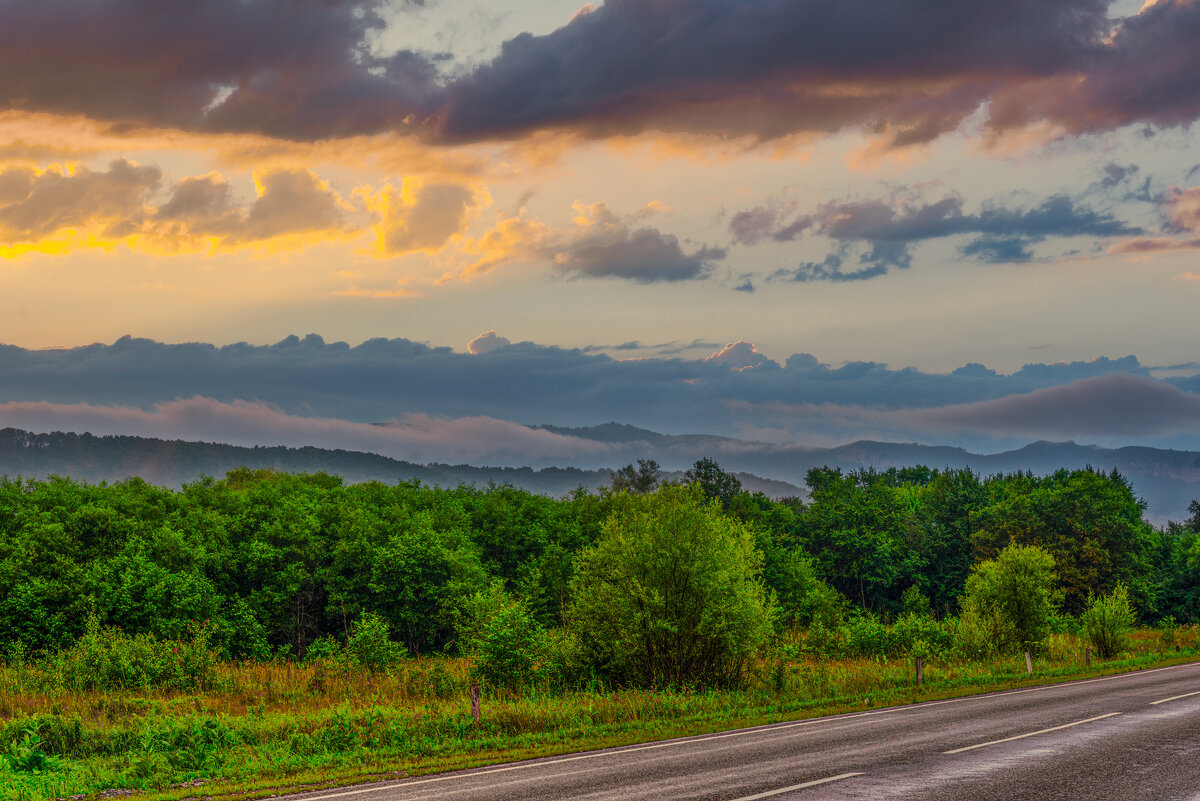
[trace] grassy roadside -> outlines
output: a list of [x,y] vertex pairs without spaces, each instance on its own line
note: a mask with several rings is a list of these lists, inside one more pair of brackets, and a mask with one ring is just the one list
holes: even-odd
[[979,662],[926,661],[924,688],[916,688],[911,660],[823,659],[806,657],[763,666],[749,689],[702,692],[615,690],[600,687],[571,692],[483,695],[483,725],[474,726],[467,698],[467,662],[447,658],[411,660],[385,675],[323,664],[219,664],[211,687],[199,693],[64,691],[31,666],[0,667],[0,752],[23,757],[25,768],[43,754],[41,770],[15,769],[10,758],[0,766],[0,798],[28,801],[122,789],[148,800],[205,797],[232,799],[262,797],[290,789],[370,781],[770,723],[1172,665],[1200,659],[1200,638],[1193,628],[1164,651],[1157,630],[1137,631],[1132,651],[1117,659],[1085,666],[1082,642],[1070,635],[1056,635],[1046,656],[1035,661],[1035,676],[1027,678],[1021,657]]

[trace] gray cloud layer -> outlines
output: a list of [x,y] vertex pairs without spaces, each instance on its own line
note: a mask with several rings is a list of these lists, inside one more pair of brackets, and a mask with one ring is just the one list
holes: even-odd
[[[1062,364],[1031,364],[1008,376],[974,363],[943,375],[867,362],[828,366],[808,354],[794,354],[782,365],[759,353],[749,342],[734,343],[708,359],[648,358],[628,361],[529,343],[512,344],[492,331],[474,341],[469,354],[403,340],[370,340],[358,346],[291,337],[272,346],[173,344],[126,338],[109,345],[39,351],[0,346],[0,403],[92,404],[153,410],[163,403],[200,396],[225,404],[241,401],[266,404],[281,414],[333,418],[361,423],[386,421],[421,414],[461,418],[486,417],[529,424],[588,425],[612,419],[670,433],[698,432],[831,442],[873,434],[975,444],[1010,440],[1028,429],[1048,438],[1057,430],[1062,436],[1170,438],[1200,431],[1194,413],[1200,376],[1156,381],[1134,357]],[[1085,379],[1102,379],[1099,383],[1068,386]]]

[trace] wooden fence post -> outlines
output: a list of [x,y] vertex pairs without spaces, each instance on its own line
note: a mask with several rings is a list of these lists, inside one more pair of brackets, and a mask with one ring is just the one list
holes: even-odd
[[916,676],[918,689],[923,686],[923,662],[921,656],[916,656]]
[[1027,674],[1031,676],[1033,675],[1033,667],[1029,650],[1025,650],[1024,654],[1026,666]]
[[479,684],[473,682],[470,686],[471,708],[471,712],[475,725],[478,726],[481,724],[480,699],[480,689]]
[[1090,647],[1085,649],[1085,666],[1090,667],[1091,660],[1090,655]]

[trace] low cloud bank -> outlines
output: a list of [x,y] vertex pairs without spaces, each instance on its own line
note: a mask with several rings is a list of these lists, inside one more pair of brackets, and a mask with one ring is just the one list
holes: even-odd
[[0,427],[11,427],[41,433],[64,431],[102,435],[126,435],[214,442],[246,446],[304,446],[370,452],[420,464],[432,462],[475,465],[596,466],[607,463],[610,449],[604,444],[485,417],[446,419],[416,413],[378,426],[335,419],[289,415],[266,404],[241,401],[226,403],[198,397],[157,404],[150,410],[82,404],[22,403],[0,404]]
[[[43,403],[162,412],[162,405],[199,397],[223,404],[250,403],[295,418],[326,418],[357,424],[410,419],[411,414],[443,418],[488,418],[529,425],[586,426],[612,420],[666,433],[703,433],[828,444],[864,436],[946,439],[972,430],[1001,438],[1029,433],[1059,439],[1075,435],[1184,436],[1194,422],[1187,409],[1200,384],[1196,373],[1159,380],[1133,356],[1067,363],[1030,364],[1009,375],[972,363],[947,373],[933,373],[868,361],[830,365],[805,352],[776,361],[746,340],[712,348],[708,357],[687,359],[672,356],[674,345],[620,345],[616,358],[587,349],[568,349],[514,341],[490,330],[471,341],[463,352],[402,339],[374,339],[355,346],[310,335],[263,346],[238,343],[221,347],[200,343],[168,344],[133,338],[69,349],[35,350],[0,345],[0,403]],[[1074,384],[1087,379],[1104,379],[1095,384]]]

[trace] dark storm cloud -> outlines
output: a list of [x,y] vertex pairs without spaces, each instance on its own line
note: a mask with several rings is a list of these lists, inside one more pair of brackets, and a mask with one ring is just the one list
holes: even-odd
[[438,92],[434,63],[422,55],[403,51],[381,59],[370,52],[367,37],[384,26],[379,0],[205,0],[201,2],[146,2],[142,0],[0,0],[0,105],[13,109],[83,115],[117,124],[175,127],[192,130],[258,132],[289,138],[317,138],[405,127],[408,115],[425,115],[435,106]]
[[611,0],[550,34],[538,37],[526,34],[507,42],[497,59],[451,87],[446,130],[450,136],[483,137],[538,128],[568,126],[598,135],[658,128],[771,137],[798,131],[826,131],[857,124],[891,122],[898,140],[923,142],[953,128],[1002,82],[1054,75],[1090,56],[1109,24],[1102,0],[1004,0],[986,3],[850,0],[835,3],[788,0],[762,0],[752,3],[721,0]]
[[1066,195],[1054,196],[1031,208],[1015,209],[993,202],[985,203],[978,213],[965,213],[963,198],[955,194],[933,202],[877,199],[824,203],[815,213],[798,215],[767,205],[733,215],[729,229],[735,244],[755,244],[767,240],[782,242],[795,240],[801,232],[829,237],[838,247],[821,261],[803,263],[799,267],[780,270],[770,277],[776,280],[807,281],[825,280],[838,282],[864,280],[882,275],[893,269],[907,269],[912,261],[911,246],[924,241],[973,234],[977,237],[960,247],[961,254],[991,263],[1030,261],[1033,255],[1028,246],[1055,237],[1087,236],[1106,237],[1142,234],[1143,230],[1123,222],[1107,211],[1098,211]]
[[258,132],[293,139],[312,139],[399,129],[447,142],[514,137],[539,129],[575,130],[591,137],[659,130],[773,138],[800,132],[831,132],[859,126],[899,147],[931,141],[985,107],[990,127],[1001,130],[1048,120],[1078,134],[1139,122],[1152,126],[1186,125],[1200,116],[1200,47],[1200,2],[1165,0],[1125,20],[1110,19],[1106,0],[997,0],[977,4],[958,0],[755,0],[610,0],[547,35],[523,34],[505,43],[495,60],[448,81],[438,75],[447,54],[377,52],[371,42],[393,9],[414,4],[374,0],[220,0],[150,3],[139,0],[0,0],[0,107],[87,116],[122,126],[161,126],[203,131]]
[[1138,122],[1162,126],[1186,125],[1200,117],[1200,84],[1195,77],[1200,71],[1200,4],[1192,0],[1161,0],[1124,21],[1114,31],[1109,45],[1089,50],[1073,70],[1049,80],[1003,90],[995,96],[991,113],[992,123],[998,127],[1019,126],[1032,121],[1049,120],[1077,133],[1107,130]]

